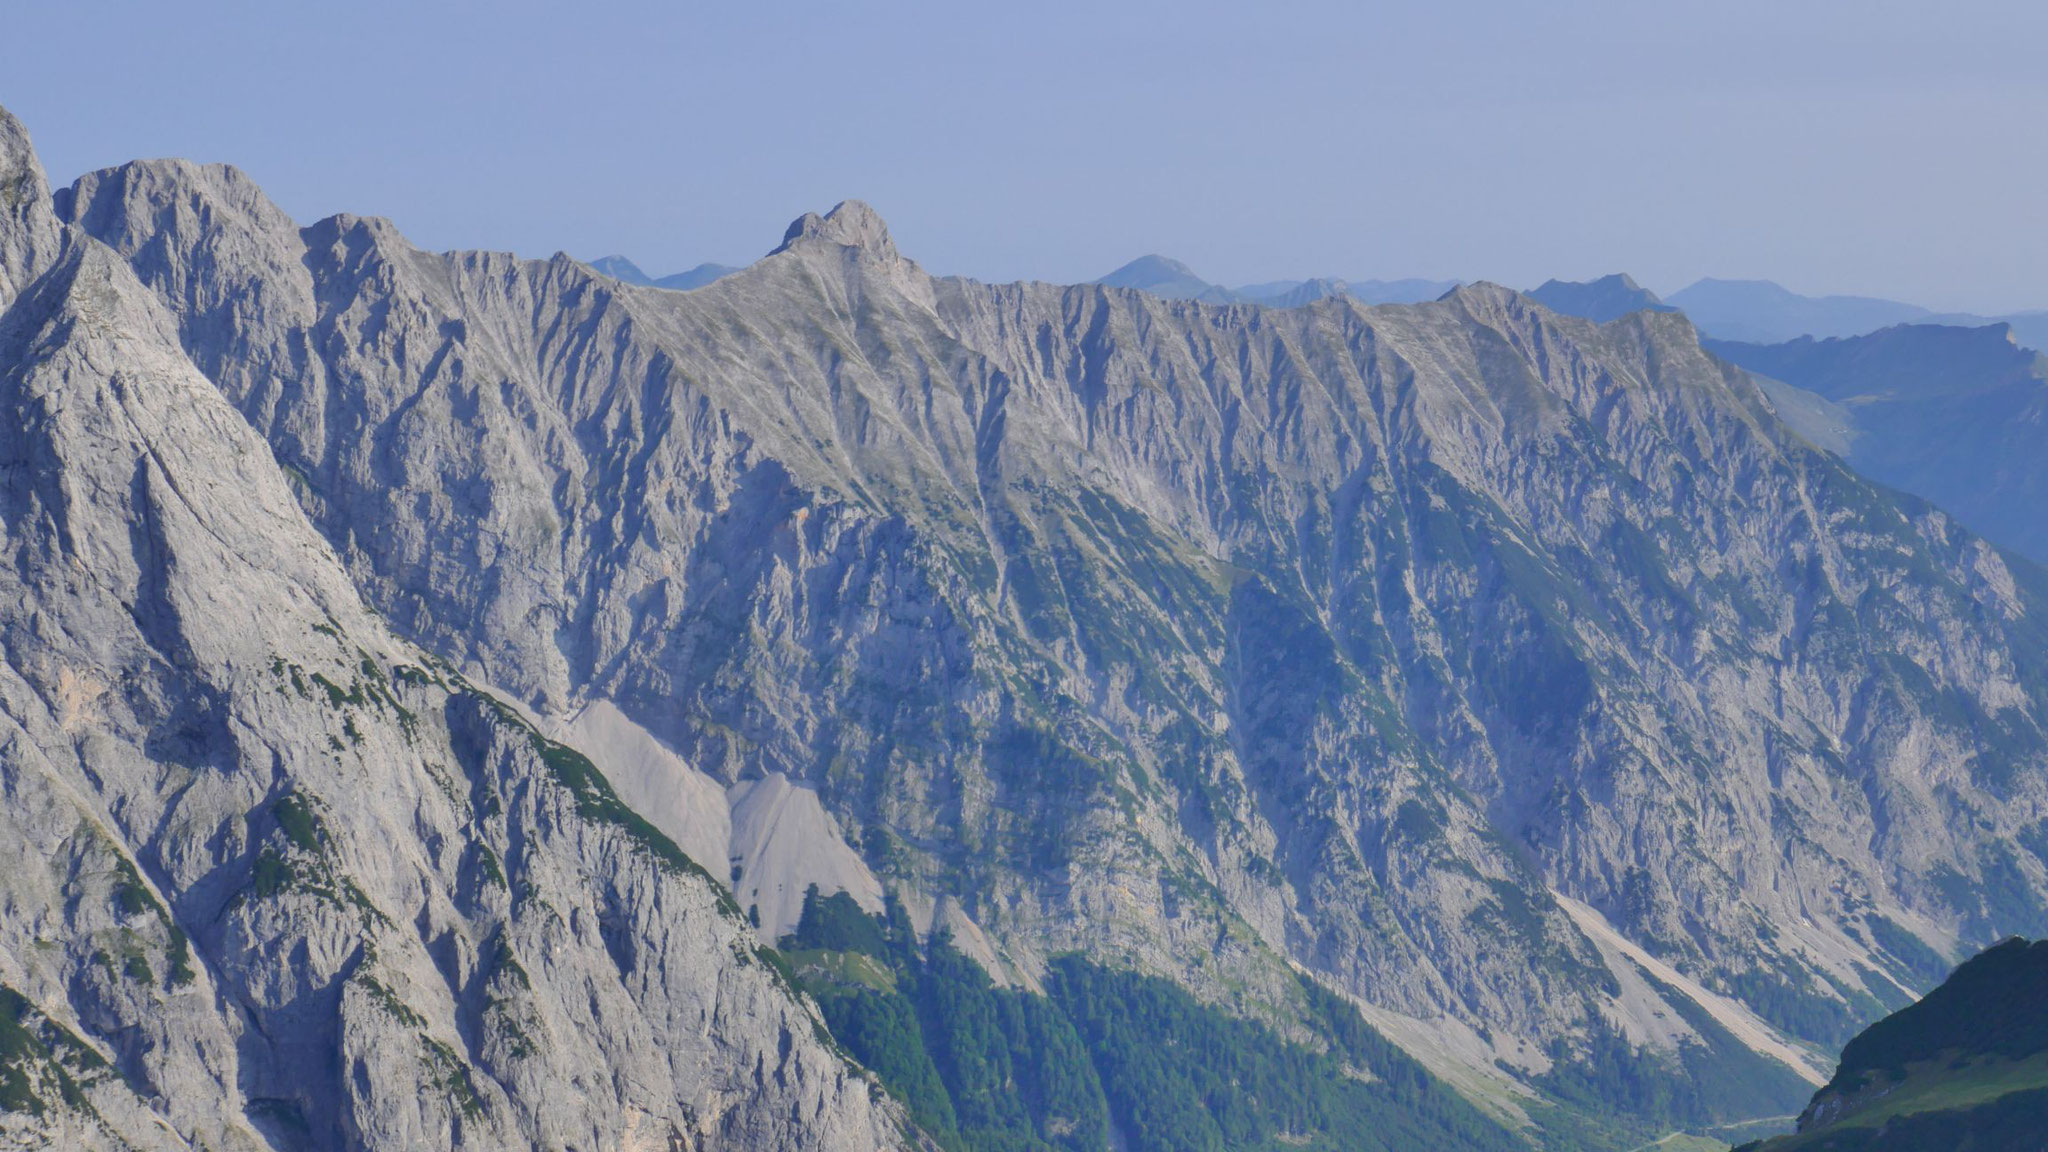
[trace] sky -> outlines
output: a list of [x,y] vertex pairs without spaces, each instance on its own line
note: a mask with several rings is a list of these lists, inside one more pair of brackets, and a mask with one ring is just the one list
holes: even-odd
[[626,255],[657,276],[707,261],[744,264],[774,247],[791,218],[854,197],[876,206],[904,252],[934,272],[990,279],[1089,280],[1149,251],[1178,257],[1211,281],[1233,284],[1299,277],[1488,279],[1518,287],[1621,271],[1666,294],[1702,276],[1773,279],[1803,293],[1861,293],[1983,313],[2048,307],[2048,5],[2035,0],[1633,0],[1521,0],[1006,3],[555,2],[73,2],[9,5],[0,42],[0,101],[26,123],[55,182],[143,155],[235,163],[302,223],[342,211],[387,216],[422,247]]

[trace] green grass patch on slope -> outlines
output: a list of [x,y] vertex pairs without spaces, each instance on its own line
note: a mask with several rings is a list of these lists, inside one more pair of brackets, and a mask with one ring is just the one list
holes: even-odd
[[463,688],[504,724],[523,734],[553,779],[573,796],[578,814],[588,821],[615,827],[664,869],[676,875],[694,876],[706,881],[715,894],[721,911],[736,922],[746,918],[729,891],[664,833],[623,801],[593,762],[579,751],[546,737],[511,706],[464,683]]
[[19,992],[0,984],[0,1111],[43,1117],[53,1102],[73,1111],[92,1113],[83,1085],[109,1072],[105,1059],[75,1035],[40,1012]]
[[1346,1000],[1304,981],[1300,1022],[1320,1046],[1296,1043],[1265,1026],[1203,1003],[1171,982],[1070,957],[1055,961],[1045,980],[1047,995],[997,985],[942,934],[921,949],[906,916],[893,900],[884,918],[868,917],[844,893],[822,898],[811,892],[799,928],[782,942],[806,990],[819,1004],[835,1038],[903,1104],[917,1123],[950,1152],[1093,1152],[1115,1142],[1135,1152],[1219,1152],[1224,1149],[1505,1150],[1526,1148],[1372,1029]]

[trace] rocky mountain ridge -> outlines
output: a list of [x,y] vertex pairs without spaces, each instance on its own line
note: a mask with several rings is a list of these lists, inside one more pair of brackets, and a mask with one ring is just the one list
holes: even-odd
[[362,602],[328,545],[309,524],[272,452],[179,347],[177,321],[113,251],[58,220],[23,131],[0,112],[0,185],[9,191],[0,247],[0,633],[0,842],[17,861],[0,879],[0,1140],[23,1147],[188,1149],[518,1147],[901,1147],[904,1120],[823,1038],[814,1011],[780,978],[721,886],[622,803],[589,759],[544,737],[512,706],[399,637]]
[[1738,1152],[1991,1152],[2036,1144],[2048,1113],[2048,943],[2014,937],[1968,960],[1925,997],[1872,1025],[1844,1046],[1837,1071],[1800,1115],[1796,1133],[1746,1145]]

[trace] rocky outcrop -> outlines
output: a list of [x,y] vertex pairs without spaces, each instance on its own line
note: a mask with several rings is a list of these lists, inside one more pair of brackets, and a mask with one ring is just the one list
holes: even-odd
[[[821,1039],[814,1011],[785,984],[721,886],[615,796],[598,765],[539,734],[516,709],[389,631],[304,514],[270,448],[184,353],[178,319],[110,248],[58,222],[40,200],[0,224],[9,285],[0,331],[0,841],[15,865],[0,871],[0,1074],[8,1093],[0,1134],[23,1145],[77,1148],[879,1148],[900,1142],[901,1118]],[[244,268],[213,318],[265,323],[291,313],[313,286],[305,267]],[[40,176],[15,123],[0,115],[11,187],[39,187]],[[276,218],[245,180],[221,171],[216,189],[253,218]],[[182,194],[158,203],[165,227],[206,206]],[[226,242],[202,257],[209,273],[240,265]]]

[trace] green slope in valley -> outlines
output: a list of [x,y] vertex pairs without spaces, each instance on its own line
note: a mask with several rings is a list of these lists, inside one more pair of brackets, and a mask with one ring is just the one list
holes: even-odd
[[1968,961],[1930,995],[1868,1028],[1845,1047],[1840,1068],[1803,1113],[1797,1134],[1745,1146],[1754,1152],[1994,1152],[2040,1148],[2048,1137],[2048,942],[2013,938]]
[[1483,1115],[1371,1029],[1347,1001],[1305,980],[1300,987],[1296,1037],[1202,1003],[1171,982],[1069,956],[1051,962],[1043,994],[997,985],[942,934],[922,950],[900,904],[892,901],[886,918],[870,918],[844,893],[821,899],[813,886],[798,930],[781,941],[783,955],[802,985],[819,1003],[834,1036],[906,1105],[912,1117],[950,1152],[1091,1152],[1112,1144],[1139,1152],[1222,1152],[1227,1149],[1421,1150],[1512,1150],[1529,1145]]

